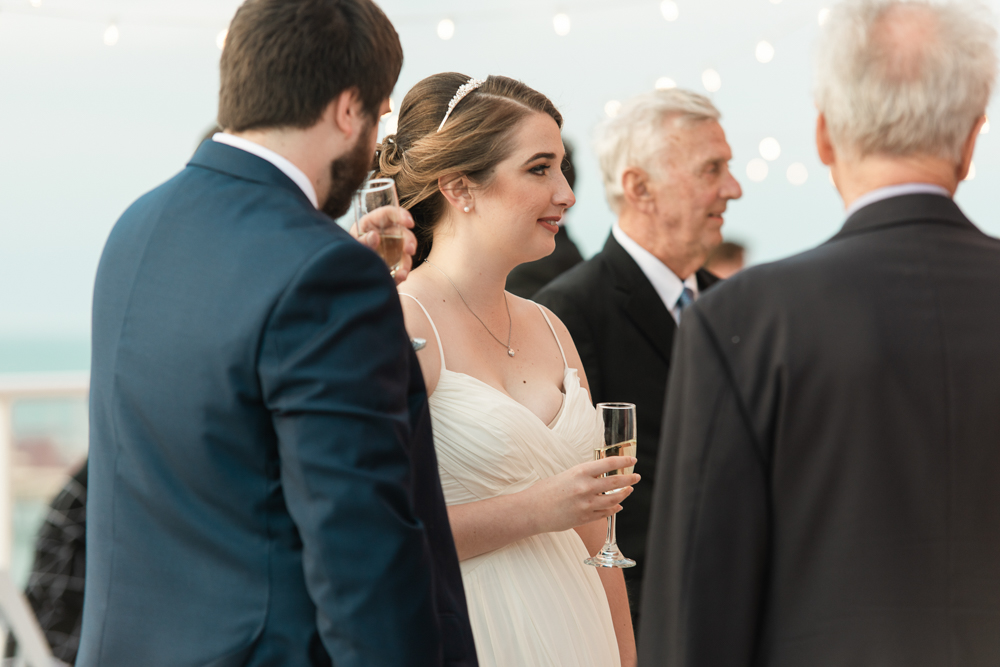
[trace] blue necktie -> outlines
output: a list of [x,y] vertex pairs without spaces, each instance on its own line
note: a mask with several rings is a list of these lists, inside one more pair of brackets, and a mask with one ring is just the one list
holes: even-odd
[[690,287],[685,286],[675,305],[678,316],[678,324],[685,308],[692,304],[694,301],[694,292]]

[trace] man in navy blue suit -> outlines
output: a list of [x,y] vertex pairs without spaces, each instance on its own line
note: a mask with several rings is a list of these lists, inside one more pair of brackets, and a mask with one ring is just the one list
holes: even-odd
[[[385,111],[403,59],[399,39],[387,18],[370,0],[247,0],[234,17],[221,61],[219,124],[225,131],[204,142],[183,171],[133,204],[115,225],[100,262],[94,296],[86,594],[79,666],[261,666],[476,665],[459,571],[436,469],[422,378],[407,339],[394,283],[377,255],[334,225],[326,213],[341,215],[371,165],[379,115]],[[407,216],[400,208],[382,215]]]

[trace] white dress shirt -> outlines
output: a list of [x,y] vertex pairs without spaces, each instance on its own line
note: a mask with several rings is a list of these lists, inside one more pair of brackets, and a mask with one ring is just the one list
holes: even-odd
[[261,145],[244,138],[229,134],[220,132],[213,135],[213,140],[248,152],[269,162],[279,169],[295,183],[304,193],[315,208],[319,209],[317,194],[309,178],[297,167],[293,163],[277,153]]
[[883,187],[866,193],[854,201],[846,211],[846,219],[862,208],[882,200],[900,196],[916,194],[933,194],[951,198],[951,193],[946,189],[940,186],[927,183],[907,183]]
[[696,275],[693,274],[683,281],[675,274],[661,261],[625,233],[616,222],[611,231],[615,239],[637,264],[654,288],[675,321],[679,323],[680,319],[680,311],[677,307],[677,302],[686,286],[692,291],[694,299],[698,299],[699,293]]

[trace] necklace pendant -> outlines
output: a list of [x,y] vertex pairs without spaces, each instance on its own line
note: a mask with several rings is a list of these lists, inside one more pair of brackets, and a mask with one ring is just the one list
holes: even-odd
[[508,348],[507,352],[509,357],[514,357],[515,355],[514,349]]

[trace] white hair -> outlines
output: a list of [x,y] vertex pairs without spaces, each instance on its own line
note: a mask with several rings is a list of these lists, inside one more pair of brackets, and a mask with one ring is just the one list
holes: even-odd
[[705,96],[677,88],[644,93],[629,99],[615,116],[604,121],[596,128],[594,146],[600,162],[607,201],[613,211],[619,214],[623,198],[622,177],[627,168],[637,167],[655,175],[661,172],[668,137],[665,122],[676,117],[682,124],[721,119],[721,114]]
[[815,104],[824,115],[832,143],[840,150],[857,157],[879,154],[896,156],[929,155],[959,162],[966,139],[977,121],[984,115],[998,71],[995,46],[997,36],[991,11],[979,0],[848,0],[833,8],[824,26],[817,50]]

